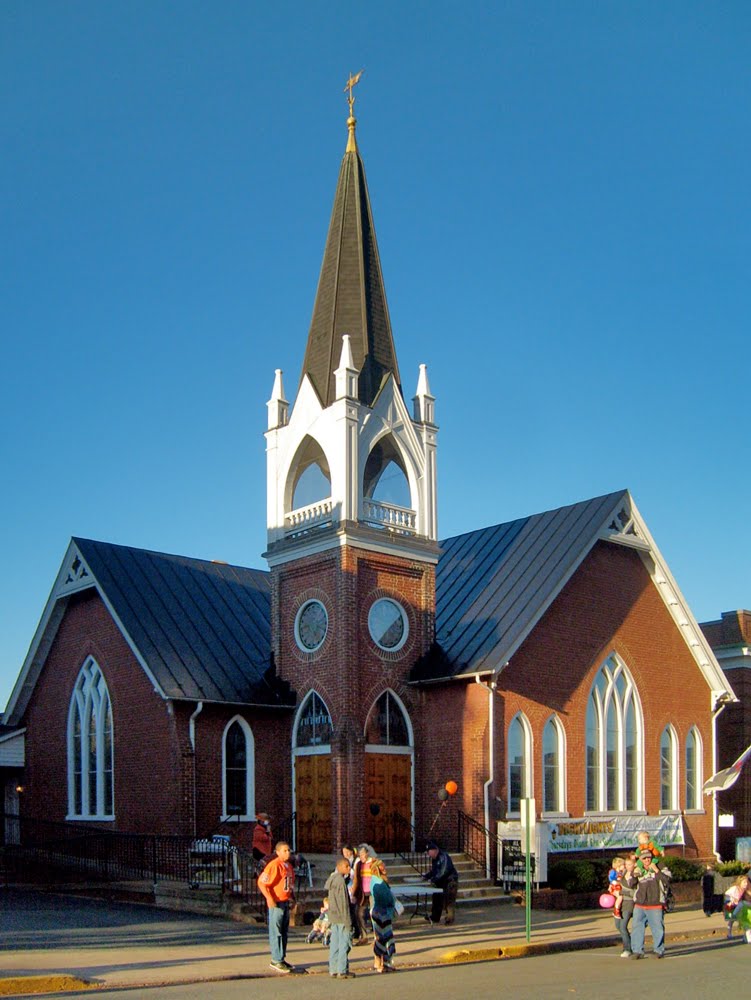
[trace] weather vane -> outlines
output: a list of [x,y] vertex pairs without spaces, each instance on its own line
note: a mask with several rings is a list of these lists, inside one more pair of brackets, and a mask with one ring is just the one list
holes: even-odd
[[359,81],[364,71],[362,69],[355,75],[350,74],[347,84],[345,85],[344,92],[348,92],[348,96],[347,100],[349,105],[350,117],[353,117],[353,107],[355,102],[355,98],[353,95],[353,88]]

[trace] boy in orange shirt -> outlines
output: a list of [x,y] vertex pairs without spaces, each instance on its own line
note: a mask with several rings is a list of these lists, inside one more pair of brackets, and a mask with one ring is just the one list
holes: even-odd
[[286,962],[287,941],[290,918],[290,907],[294,901],[294,869],[290,861],[290,846],[285,842],[278,842],[275,848],[275,857],[267,864],[258,880],[258,885],[268,905],[268,922],[271,957],[270,967],[281,973],[290,973],[294,968]]

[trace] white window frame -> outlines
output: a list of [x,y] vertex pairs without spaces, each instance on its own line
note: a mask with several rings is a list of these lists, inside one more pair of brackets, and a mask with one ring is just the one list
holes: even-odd
[[381,698],[385,695],[390,696],[396,703],[405,721],[409,743],[405,744],[365,744],[365,752],[403,754],[412,752],[414,748],[414,733],[410,717],[402,700],[391,688],[387,688],[374,699],[366,718],[364,733],[367,737],[370,718]]
[[533,780],[533,748],[532,731],[529,721],[523,712],[519,711],[512,719],[507,730],[506,749],[507,806],[507,817],[520,817],[520,808],[512,808],[511,795],[511,774],[512,764],[510,750],[510,744],[512,729],[516,724],[520,725],[522,736],[522,775],[520,799],[532,798]]
[[[255,744],[253,731],[246,719],[239,715],[235,715],[227,722],[222,735],[222,810],[221,821],[233,820],[242,821],[254,820],[256,816],[255,799]],[[228,813],[227,794],[227,736],[230,729],[237,722],[245,735],[246,747],[246,812],[242,814]]]
[[[660,813],[671,813],[679,811],[679,745],[676,730],[672,724],[668,724],[663,730],[660,737]],[[669,783],[669,796],[670,800],[668,804],[664,804],[662,799],[663,781],[663,770],[665,763],[663,755],[663,741],[667,735],[669,743],[669,764],[670,768]]]
[[298,734],[300,721],[307,709],[307,704],[314,696],[318,698],[325,709],[327,715],[330,721],[332,718],[329,708],[321,694],[316,689],[311,689],[304,697],[296,714],[293,726],[292,737],[292,743],[293,753],[298,755],[331,753],[331,743],[298,746]]
[[[698,727],[694,724],[689,730],[686,737],[685,769],[684,778],[685,804],[685,811],[689,813],[701,813],[705,812],[702,806],[703,764],[703,741]],[[693,736],[695,742],[694,781],[694,791],[693,800],[689,800],[689,762],[688,741]]]
[[[643,813],[644,736],[643,713],[638,691],[631,674],[623,660],[613,652],[603,662],[594,679],[587,703],[587,715],[592,708],[595,716],[598,761],[594,804],[589,806],[589,771],[587,758],[589,747],[589,731],[585,720],[585,814]],[[629,703],[633,704],[636,742],[634,766],[636,770],[634,778],[635,803],[627,807],[627,756],[625,719],[628,711]],[[608,723],[610,712],[614,712],[616,747],[616,776],[615,803],[607,803],[607,786],[608,772],[607,759]],[[624,679],[626,690],[622,695],[618,687],[620,678]],[[604,694],[600,689],[599,681],[603,675],[606,681]]]
[[[541,804],[543,816],[567,815],[566,808],[566,734],[558,715],[554,714],[547,719],[543,728],[541,749],[542,785],[542,800]],[[546,774],[545,751],[545,738],[549,728],[554,732],[556,743],[556,804],[554,809],[546,810]]]
[[[114,727],[112,704],[104,674],[94,657],[88,656],[76,678],[69,705],[67,727],[67,765],[68,811],[66,818],[70,820],[103,821],[114,821],[115,815]],[[89,779],[90,751],[88,736],[92,715],[95,723],[96,757],[96,802],[91,804]],[[81,757],[81,810],[76,812],[76,784],[75,761],[76,741],[75,724],[78,717],[81,722],[80,749]],[[111,771],[111,803],[105,802],[105,774]],[[105,753],[105,738],[108,723],[110,734],[110,756],[107,762]]]

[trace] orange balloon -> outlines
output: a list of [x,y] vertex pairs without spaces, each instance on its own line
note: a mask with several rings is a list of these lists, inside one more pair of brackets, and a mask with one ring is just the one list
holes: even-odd
[[453,796],[458,790],[458,786],[456,782],[450,779],[445,785],[445,789],[449,794]]

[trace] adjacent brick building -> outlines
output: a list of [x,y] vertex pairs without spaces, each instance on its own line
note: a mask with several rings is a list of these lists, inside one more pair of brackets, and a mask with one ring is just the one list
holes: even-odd
[[[731,682],[739,701],[725,705],[716,722],[718,746],[718,769],[728,768],[751,744],[751,715],[748,710],[751,703],[751,610],[737,610],[722,613],[720,620],[702,623],[701,627],[723,669]],[[736,838],[751,838],[751,772],[746,766],[734,785],[726,791],[717,793],[719,815],[732,821],[732,826],[720,825],[718,831],[718,849],[723,858],[736,857]]]

